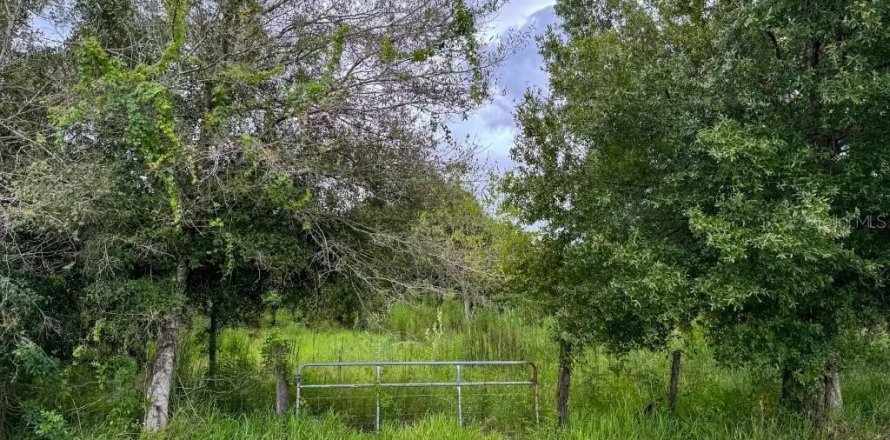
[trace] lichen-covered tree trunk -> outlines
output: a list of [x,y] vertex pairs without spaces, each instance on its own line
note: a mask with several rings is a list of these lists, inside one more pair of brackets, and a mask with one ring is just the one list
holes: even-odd
[[[173,378],[178,339],[179,319],[177,310],[171,310],[159,327],[157,335],[157,350],[151,363],[145,393],[148,404],[144,419],[143,430],[150,432],[155,432],[165,428],[169,420],[169,403],[172,390]],[[178,264],[175,279],[175,284],[180,293],[184,293],[188,275],[188,267],[185,259],[181,259]]]
[[568,406],[572,366],[572,346],[570,342],[560,339],[559,344],[558,377],[556,395],[557,417],[557,426],[561,428],[568,426]]
[[671,370],[670,377],[668,399],[668,405],[671,412],[675,412],[677,404],[679,391],[679,382],[681,362],[681,356],[682,354],[680,350],[675,350],[672,354]]
[[149,379],[146,390],[146,395],[149,405],[145,415],[143,429],[149,432],[153,432],[163,429],[167,425],[169,418],[169,402],[171,393],[178,331],[178,319],[174,316],[170,316],[164,324],[159,328],[157,336],[157,350],[152,362]]
[[823,407],[826,412],[826,415],[833,416],[839,413],[843,410],[843,402],[840,381],[840,377],[838,372],[833,366],[829,366],[828,370],[823,380]]
[[276,383],[276,403],[275,408],[277,416],[283,416],[287,413],[288,407],[289,386],[285,369],[285,358],[286,353],[284,345],[276,348],[276,363],[275,367]]

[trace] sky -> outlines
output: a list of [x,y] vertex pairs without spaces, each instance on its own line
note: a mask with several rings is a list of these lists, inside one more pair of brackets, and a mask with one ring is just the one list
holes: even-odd
[[482,159],[499,172],[511,169],[514,165],[509,156],[509,151],[517,130],[512,111],[527,89],[536,87],[546,91],[548,76],[543,69],[543,65],[534,37],[544,32],[549,24],[556,23],[557,18],[553,8],[554,0],[510,0],[502,8],[492,22],[483,32],[497,40],[512,30],[530,34],[520,47],[497,70],[495,77],[495,88],[491,101],[469,114],[467,119],[457,118],[451,121],[449,126],[457,139],[466,139],[476,143],[481,147]]
[[[508,154],[517,130],[512,110],[528,88],[546,89],[548,80],[534,37],[544,32],[549,24],[556,23],[557,19],[553,7],[555,0],[508,0],[493,19],[482,31],[484,38],[497,42],[510,32],[517,32],[528,36],[508,59],[495,71],[495,82],[491,100],[468,115],[467,119],[455,118],[451,120],[449,126],[457,139],[476,143],[481,149],[481,160],[499,172],[511,169],[514,165]],[[35,24],[48,40],[59,42],[64,40],[68,30],[51,26],[46,18],[34,17]]]

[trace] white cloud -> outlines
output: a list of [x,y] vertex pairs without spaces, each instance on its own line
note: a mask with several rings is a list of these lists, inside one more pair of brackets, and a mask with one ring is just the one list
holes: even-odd
[[[481,147],[484,155],[483,160],[490,163],[499,171],[507,170],[515,166],[509,157],[509,151],[518,129],[513,118],[513,109],[528,88],[546,88],[548,79],[534,39],[530,39],[510,57],[498,71],[498,91],[490,102],[470,114],[467,119],[454,119],[449,125],[456,136],[476,143]],[[537,35],[544,31],[549,24],[555,23],[557,19],[553,10],[553,0],[513,0],[504,7],[490,26],[497,33],[496,37],[517,29],[523,32],[527,31]]]
[[553,6],[556,0],[511,0],[500,9],[492,21],[483,30],[483,35],[497,38],[512,29],[519,29],[526,26],[533,15],[537,12]]

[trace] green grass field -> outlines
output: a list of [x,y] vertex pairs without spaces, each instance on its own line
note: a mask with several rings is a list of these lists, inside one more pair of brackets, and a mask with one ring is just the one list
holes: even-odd
[[[276,327],[226,329],[221,335],[219,377],[211,383],[204,377],[206,357],[200,322],[195,323],[181,353],[171,426],[157,438],[182,439],[306,439],[361,438],[406,439],[429,438],[456,439],[509,438],[630,439],[783,439],[824,438],[877,440],[890,438],[890,366],[886,347],[876,347],[868,368],[855,364],[842,377],[845,406],[843,416],[823,432],[812,432],[806,418],[777,409],[779,383],[773,371],[729,370],[718,366],[703,343],[689,343],[685,349],[678,413],[670,415],[663,405],[654,411],[643,411],[648,404],[665,396],[669,369],[667,353],[635,352],[619,360],[597,349],[588,349],[576,363],[571,396],[571,426],[566,432],[555,429],[554,395],[556,355],[547,325],[516,313],[480,310],[469,323],[458,305],[448,304],[442,309],[401,306],[374,320],[369,331],[352,331],[332,327],[309,327],[291,321],[281,312]],[[454,388],[383,391],[381,433],[372,433],[373,390],[304,393],[302,418],[273,416],[273,376],[263,360],[263,342],[272,334],[293,343],[293,365],[307,362],[383,360],[532,360],[540,367],[541,424],[536,427],[529,388],[493,388],[464,390],[466,427],[457,426]],[[72,433],[81,438],[110,439],[136,435],[138,424],[70,417]],[[394,368],[384,372],[385,380],[453,380],[453,368],[426,367],[418,369]],[[372,370],[344,368],[306,374],[306,382],[366,382],[372,379]],[[478,379],[526,380],[527,370],[511,367],[502,369],[483,368],[467,373]]]

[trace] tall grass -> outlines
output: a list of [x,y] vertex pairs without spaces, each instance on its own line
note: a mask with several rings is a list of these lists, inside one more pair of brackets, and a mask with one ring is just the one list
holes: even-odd
[[[842,382],[846,407],[842,418],[831,428],[816,433],[805,418],[778,410],[778,382],[772,373],[755,370],[722,368],[714,362],[706,346],[686,351],[683,365],[678,413],[671,415],[662,408],[646,412],[647,405],[664,397],[670,364],[666,353],[638,351],[619,360],[597,348],[587,350],[577,359],[571,398],[572,420],[568,431],[555,430],[553,397],[556,373],[556,355],[547,324],[513,311],[477,310],[471,318],[464,315],[463,305],[447,302],[440,307],[399,305],[392,308],[370,331],[352,331],[329,326],[309,326],[288,320],[282,313],[277,327],[227,329],[220,334],[219,376],[206,379],[206,345],[198,322],[184,342],[176,379],[178,385],[171,427],[157,438],[223,439],[354,438],[376,437],[368,431],[373,419],[374,389],[304,392],[302,417],[273,418],[272,410],[274,392],[271,374],[263,367],[262,343],[271,333],[294,343],[293,363],[386,360],[485,360],[510,359],[534,361],[540,368],[542,425],[535,427],[530,389],[464,389],[466,427],[457,427],[454,388],[381,391],[383,428],[378,438],[399,439],[430,438],[477,439],[487,438],[596,439],[797,439],[814,438],[890,440],[890,376],[885,372],[890,363],[889,347],[876,347],[869,364],[860,364],[845,372]],[[305,383],[373,382],[373,368],[337,368],[305,371]],[[453,381],[454,369],[441,367],[384,368],[385,381]],[[526,380],[529,372],[521,368],[467,368],[463,380]],[[80,426],[75,432],[82,438],[117,438],[134,434],[134,424],[125,427],[96,422]]]

